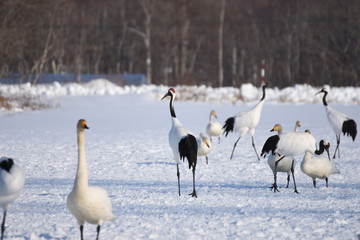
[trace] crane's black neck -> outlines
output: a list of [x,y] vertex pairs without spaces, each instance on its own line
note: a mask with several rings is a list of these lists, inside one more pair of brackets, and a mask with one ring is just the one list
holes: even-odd
[[263,93],[262,97],[260,101],[263,101],[265,99],[266,93],[265,88],[266,90],[266,84],[262,86],[262,89]]
[[176,118],[176,116],[174,108],[174,98],[173,94],[171,94],[170,105],[170,112],[172,117],[175,118]]
[[325,149],[324,142],[322,139],[319,144],[319,150],[316,150],[315,153],[317,155],[321,155],[324,151]]
[[324,91],[323,94],[324,92],[323,101],[324,106],[328,106],[326,99],[326,95],[327,97],[328,92]]

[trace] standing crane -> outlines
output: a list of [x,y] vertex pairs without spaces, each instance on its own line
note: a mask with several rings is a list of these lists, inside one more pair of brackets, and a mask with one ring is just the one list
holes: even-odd
[[329,106],[328,105],[326,99],[328,92],[326,88],[322,88],[316,95],[321,93],[325,94],[323,96],[323,104],[325,108],[327,117],[330,124],[332,128],[336,135],[337,144],[333,157],[334,158],[336,157],[336,153],[338,150],[338,156],[340,159],[340,149],[339,151],[340,137],[341,133],[348,135],[346,136],[351,136],[354,142],[357,134],[357,126],[356,122],[352,119],[351,119],[346,115],[340,112],[335,110]]
[[193,197],[197,197],[195,186],[195,173],[197,161],[197,157],[198,147],[197,141],[192,132],[183,126],[183,125],[176,116],[174,108],[174,102],[176,95],[174,88],[170,88],[166,94],[162,98],[170,97],[170,110],[172,126],[170,130],[168,135],[170,148],[172,149],[177,168],[178,190],[179,196],[181,196],[180,187],[180,179],[179,164],[181,160],[187,159],[189,165],[189,169],[193,168],[192,169],[193,177],[193,191],[190,195]]
[[225,136],[227,136],[229,132],[235,131],[235,132],[239,131],[239,137],[234,144],[230,159],[232,159],[236,146],[241,137],[243,137],[248,131],[252,138],[252,145],[259,161],[260,159],[255,146],[254,139],[255,129],[260,121],[262,109],[264,104],[265,98],[265,90],[267,86],[265,82],[262,86],[263,95],[258,104],[256,105],[250,110],[246,112],[242,112],[235,116],[227,119],[223,127]]

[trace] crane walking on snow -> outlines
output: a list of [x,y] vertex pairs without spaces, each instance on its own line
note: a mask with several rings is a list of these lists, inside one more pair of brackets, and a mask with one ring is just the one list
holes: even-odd
[[169,144],[171,149],[172,149],[177,168],[178,190],[179,196],[181,195],[180,188],[180,179],[179,164],[181,159],[183,160],[187,158],[190,170],[192,167],[193,179],[193,191],[190,195],[193,197],[197,197],[195,186],[195,173],[197,161],[198,146],[197,141],[192,132],[185,128],[176,116],[174,108],[174,102],[176,95],[175,90],[171,87],[165,95],[164,95],[162,99],[166,98],[166,97],[170,96],[170,112],[171,116],[172,126],[169,132]]
[[250,110],[246,112],[242,112],[235,116],[227,119],[223,127],[225,136],[227,136],[229,132],[235,131],[235,132],[239,131],[240,136],[239,137],[234,144],[230,159],[232,159],[236,146],[241,137],[243,137],[248,131],[252,138],[252,145],[255,151],[257,157],[260,162],[260,159],[255,146],[254,139],[255,129],[260,121],[262,109],[264,104],[265,98],[265,90],[267,86],[265,82],[262,86],[263,95],[259,103]]
[[322,88],[316,95],[321,93],[325,94],[323,96],[323,104],[326,110],[326,114],[329,122],[336,135],[337,144],[333,157],[334,158],[336,157],[336,153],[338,150],[338,156],[340,159],[340,151],[339,149],[341,131],[344,135],[346,134],[347,136],[351,136],[354,142],[357,134],[357,125],[355,121],[344,114],[335,110],[329,106],[328,105],[326,99],[328,92],[326,88]]

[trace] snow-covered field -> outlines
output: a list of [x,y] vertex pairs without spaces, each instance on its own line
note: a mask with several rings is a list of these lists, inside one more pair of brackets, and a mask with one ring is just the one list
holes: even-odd
[[[220,145],[215,140],[207,166],[204,158],[199,158],[196,173],[198,199],[188,196],[192,189],[192,175],[186,163],[180,166],[182,189],[182,197],[177,194],[176,168],[168,142],[168,132],[171,126],[168,100],[159,101],[168,89],[164,86],[160,87],[151,86],[118,88],[105,81],[95,81],[86,86],[72,85],[63,86],[56,84],[33,87],[28,85],[18,86],[0,86],[0,91],[13,95],[26,92],[50,102],[56,102],[56,108],[39,111],[9,112],[3,110],[0,119],[1,128],[0,143],[0,155],[12,157],[26,172],[26,183],[22,194],[11,207],[7,216],[6,239],[80,239],[77,221],[66,208],[66,198],[72,187],[77,166],[76,123],[81,118],[86,119],[90,129],[86,131],[86,148],[90,183],[105,188],[110,195],[117,220],[103,224],[99,239],[357,239],[360,235],[360,219],[359,136],[353,141],[342,136],[340,148],[341,158],[335,160],[341,174],[330,176],[328,189],[324,180],[318,180],[318,189],[314,189],[310,178],[299,171],[302,157],[298,157],[295,172],[299,194],[293,193],[292,180],[289,189],[285,189],[286,174],[278,173],[278,182],[281,187],[278,194],[268,190],[274,179],[266,159],[257,160],[252,147],[249,134],[240,140],[233,159],[229,159],[232,147],[238,135],[233,133],[226,138],[222,136]],[[302,124],[301,130],[310,129],[317,140],[326,139],[332,142],[331,154],[334,150],[335,136],[327,121],[320,96],[313,96],[320,89],[307,86],[296,86],[285,90],[267,89],[268,99],[264,106],[260,123],[256,130],[255,142],[259,151],[267,138],[273,134],[269,132],[275,123],[281,123],[286,131],[292,131],[296,120],[300,120]],[[205,132],[210,110],[215,109],[222,124],[229,117],[251,108],[261,95],[261,90],[250,85],[242,87],[240,99],[238,90],[230,88],[214,89],[202,87],[194,88],[178,87],[182,99],[192,99],[196,101],[175,101],[175,110],[179,119],[195,133]],[[328,103],[334,108],[342,111],[360,123],[360,94],[358,88],[330,88]],[[86,224],[84,230],[85,239],[96,239],[96,226]]]

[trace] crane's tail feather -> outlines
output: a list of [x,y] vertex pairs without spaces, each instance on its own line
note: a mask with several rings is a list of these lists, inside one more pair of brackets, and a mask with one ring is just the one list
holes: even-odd
[[185,158],[185,156],[188,160],[189,166],[189,170],[192,166],[193,168],[196,166],[197,162],[197,155],[198,147],[196,139],[193,135],[189,134],[186,137],[182,138],[180,142],[179,143],[179,149],[180,159],[184,160]]
[[228,133],[234,131],[234,129],[235,117],[231,117],[226,120],[224,125],[223,128],[224,129],[223,134],[225,134],[226,138],[228,134]]
[[357,126],[356,122],[352,119],[349,119],[344,122],[342,127],[342,131],[345,136],[345,133],[348,137],[350,135],[352,137],[353,141],[355,140],[357,133]]
[[280,138],[279,139],[279,135],[274,135],[270,137],[266,140],[266,141],[263,147],[261,152],[261,156],[263,156],[265,158],[268,153],[269,155],[270,151],[272,155],[273,153],[274,155],[277,144]]

